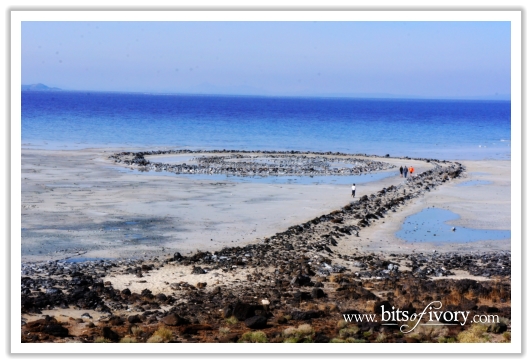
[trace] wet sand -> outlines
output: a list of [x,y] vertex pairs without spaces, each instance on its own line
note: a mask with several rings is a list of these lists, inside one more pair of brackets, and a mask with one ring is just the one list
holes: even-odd
[[[22,153],[22,261],[31,261],[66,258],[76,256],[106,258],[154,256],[177,251],[184,254],[192,252],[255,243],[290,226],[301,223],[339,208],[352,201],[350,185],[313,185],[238,183],[191,179],[183,176],[152,173],[135,173],[106,159],[117,150],[48,151],[25,149]],[[397,172],[397,176],[358,186],[357,196],[374,193],[385,186],[404,182]],[[430,164],[420,161],[410,161],[419,173],[430,168]],[[405,162],[384,158],[387,162],[400,164]]]
[[[107,159],[115,150],[91,149],[72,151],[56,151],[23,149],[22,154],[22,261],[35,261],[73,257],[102,258],[150,257],[178,252],[186,254],[200,250],[212,250],[255,243],[289,227],[328,213],[352,201],[349,185],[312,185],[245,183],[192,179],[184,176],[153,173],[136,173]],[[439,187],[387,216],[383,221],[372,225],[358,238],[349,237],[340,241],[340,248],[346,252],[353,249],[395,251],[433,249],[435,244],[408,243],[395,236],[405,218],[429,206],[448,209],[462,217],[452,224],[471,228],[510,229],[510,161],[465,161],[467,176]],[[503,241],[489,241],[465,244],[446,244],[436,246],[438,250],[510,249],[510,239]],[[396,176],[358,185],[357,198],[365,194],[369,195],[389,185],[401,185],[405,181],[397,172]],[[429,163],[415,160],[409,161],[386,158],[374,158],[398,165],[413,165],[419,174],[431,167]],[[483,185],[459,186],[466,181],[480,180],[491,182]]]
[[[346,254],[355,247],[368,251],[396,251],[400,252],[415,251],[487,251],[510,250],[511,246],[511,239],[478,241],[471,243],[451,243],[445,244],[423,243],[412,243],[404,241],[396,236],[406,218],[423,210],[428,207],[446,209],[460,215],[459,219],[447,222],[453,226],[480,229],[511,230],[511,212],[510,161],[459,161],[466,167],[466,172],[463,177],[445,184],[430,192],[416,199],[409,204],[398,209],[396,213],[387,215],[382,223],[372,225],[365,230],[364,235],[358,238],[351,238],[342,240],[342,251]],[[466,186],[461,186],[464,182],[477,180],[489,181],[489,184]]]

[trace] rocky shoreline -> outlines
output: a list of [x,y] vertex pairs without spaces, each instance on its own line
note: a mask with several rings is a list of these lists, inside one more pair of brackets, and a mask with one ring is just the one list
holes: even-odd
[[[201,251],[187,256],[177,253],[147,260],[117,260],[70,263],[62,261],[23,264],[21,270],[22,342],[418,342],[470,342],[475,341],[508,342],[511,327],[510,290],[511,252],[465,253],[445,252],[397,254],[371,253],[355,251],[345,254],[338,252],[338,241],[346,236],[363,234],[365,229],[399,208],[442,184],[459,177],[465,171],[461,163],[430,160],[434,168],[410,178],[401,186],[390,186],[336,210],[271,236],[256,244],[222,249],[214,252]],[[501,322],[489,325],[459,325],[440,327],[431,331],[423,329],[405,335],[397,326],[386,326],[379,322],[347,323],[344,315],[372,313],[379,315],[383,309],[399,308],[412,314],[421,312],[431,301],[439,301],[449,311],[466,310],[478,315],[488,314],[501,316]],[[187,283],[187,276],[170,281],[158,282],[161,289],[134,290],[113,288],[112,277],[125,276],[141,285],[157,270],[188,269],[188,275],[198,278],[196,284]],[[119,153],[110,157],[117,162],[151,169],[187,173],[172,166],[148,162],[144,156],[163,153],[157,152]],[[287,152],[294,163],[284,167],[283,173],[361,173],[356,171],[322,169],[311,171],[300,163],[303,158]],[[231,162],[206,157],[198,165],[202,172],[228,173]],[[268,166],[253,167],[246,161],[230,173],[264,173]],[[55,310],[75,310],[81,316],[55,314],[34,320],[38,315]],[[479,279],[451,279],[460,272]],[[393,168],[384,164],[366,164],[364,168]],[[325,153],[306,165],[317,166],[320,158],[332,155]],[[216,280],[221,275],[234,278],[231,282]],[[262,152],[266,155],[283,155],[278,152]],[[212,277],[209,285],[201,277]],[[222,151],[239,155],[239,151]],[[165,151],[174,155],[178,151]]]

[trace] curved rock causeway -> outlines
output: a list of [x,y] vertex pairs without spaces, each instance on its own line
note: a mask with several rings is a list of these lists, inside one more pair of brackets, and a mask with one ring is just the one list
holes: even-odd
[[[298,175],[310,176],[333,175],[356,175],[396,168],[394,164],[358,158],[363,155],[350,155],[342,153],[291,152],[216,150],[209,151],[195,150],[160,150],[158,151],[134,152],[124,152],[112,154],[109,158],[117,163],[135,167],[143,171],[164,171],[179,174],[224,174],[232,176],[243,176]],[[175,155],[190,155],[200,154],[191,158],[191,163],[163,163],[150,160],[152,156]]]
[[[433,301],[441,302],[448,311],[469,311],[471,315],[496,314],[505,319],[486,327],[485,334],[489,340],[504,341],[511,327],[510,294],[511,253],[507,251],[490,252],[370,253],[354,249],[348,253],[338,250],[339,242],[353,236],[363,236],[366,228],[380,223],[383,218],[442,185],[461,176],[466,171],[462,163],[421,159],[433,165],[431,169],[406,179],[402,185],[391,185],[330,212],[270,236],[257,243],[211,251],[198,251],[189,255],[175,253],[151,259],[119,259],[71,263],[63,261],[23,264],[21,272],[22,319],[21,338],[23,342],[435,342],[458,342],[472,326],[456,324],[430,331],[425,329],[406,334],[396,325],[384,325],[384,310],[400,310],[412,314],[421,312]],[[194,173],[211,174],[218,173],[241,176],[279,174],[306,175],[351,175],[395,168],[393,164],[368,159],[365,155],[349,155],[340,153],[211,151],[170,150],[135,153],[122,151],[108,157],[117,163],[137,168],[181,174]],[[193,164],[157,163],[149,158],[164,155],[195,155]],[[350,323],[344,317],[361,313],[379,315],[380,320]]]

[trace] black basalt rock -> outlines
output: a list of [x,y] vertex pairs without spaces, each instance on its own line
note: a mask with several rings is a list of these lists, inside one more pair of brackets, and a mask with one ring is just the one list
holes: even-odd
[[245,320],[244,323],[248,328],[253,329],[261,329],[266,327],[267,325],[267,318],[263,316],[254,316]]
[[232,316],[236,317],[239,321],[243,321],[250,317],[254,316],[254,312],[256,307],[253,305],[241,302],[237,302],[233,310],[232,315]]
[[118,334],[109,327],[103,327],[102,330],[102,336],[106,339],[112,342],[118,342],[120,338]]
[[298,321],[309,320],[314,318],[318,318],[324,316],[324,313],[321,311],[310,310],[312,311],[293,311],[291,314],[292,319]]
[[67,328],[63,327],[61,324],[52,322],[48,324],[47,324],[42,327],[42,332],[51,335],[58,337],[64,337],[69,336],[69,332]]

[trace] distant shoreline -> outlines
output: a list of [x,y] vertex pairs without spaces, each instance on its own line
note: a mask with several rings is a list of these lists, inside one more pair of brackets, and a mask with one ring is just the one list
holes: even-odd
[[284,98],[307,99],[350,99],[371,100],[424,101],[492,101],[511,102],[511,95],[478,96],[462,97],[427,97],[411,95],[378,94],[338,94],[316,95],[286,95],[264,94],[208,93],[169,92],[157,91],[125,91],[109,90],[105,91],[99,90],[71,90],[45,86],[40,84],[45,87],[35,87],[39,85],[22,85],[22,92],[63,92],[86,93],[132,94],[155,95],[173,95],[177,96],[210,97],[238,97],[261,98]]
[[[67,145],[62,142],[53,142],[43,141],[39,142],[33,141],[22,141],[21,148],[22,150],[62,151],[105,150],[110,152],[115,151],[131,151],[140,152],[148,150],[152,151],[161,150],[185,149],[195,151],[203,151],[208,152],[216,150],[223,150],[224,148],[203,146],[191,146],[143,145],[134,145],[114,144],[76,143],[71,145]],[[434,158],[427,155],[422,156],[417,153],[410,155],[390,155],[389,158],[406,158],[422,160],[426,159],[443,160],[472,161],[511,161],[511,156],[498,158]],[[286,152],[295,151],[299,153],[315,153],[319,154],[328,153],[325,151],[301,150],[287,149],[277,149],[277,151]],[[345,151],[338,151],[339,153],[353,155],[371,157],[379,157],[383,154],[352,153]],[[250,148],[242,151],[250,152],[257,151],[263,151]],[[227,148],[226,150],[238,150],[235,148]]]

